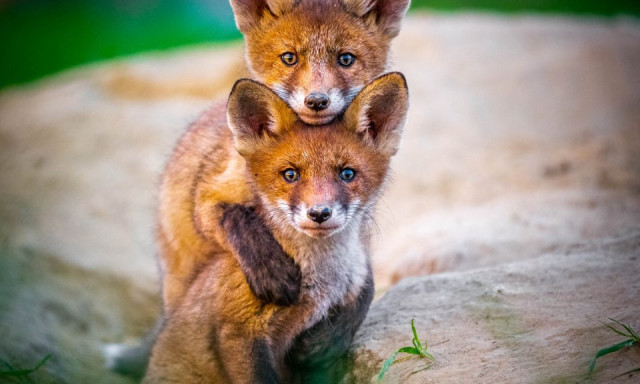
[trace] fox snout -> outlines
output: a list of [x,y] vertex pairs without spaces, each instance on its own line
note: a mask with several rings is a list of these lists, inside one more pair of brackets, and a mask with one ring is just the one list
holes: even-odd
[[332,213],[332,209],[325,205],[316,205],[312,207],[307,211],[307,217],[316,223],[321,224],[331,218]]
[[284,87],[276,86],[276,91],[290,106],[298,115],[301,120],[308,124],[315,125],[326,124],[330,122],[338,115],[343,112],[345,108],[362,87],[357,87],[346,89],[335,88],[321,89],[312,86],[310,91],[305,87],[299,87],[294,91],[290,93]]
[[327,237],[341,231],[348,224],[350,215],[348,211],[351,204],[344,202],[333,201],[319,204],[312,204],[302,203],[294,207],[287,212],[292,221],[291,222],[295,228],[309,236],[318,238]]
[[330,101],[329,97],[326,93],[318,92],[312,92],[306,96],[305,101],[304,99],[305,106],[312,110],[317,112],[326,109],[330,105]]

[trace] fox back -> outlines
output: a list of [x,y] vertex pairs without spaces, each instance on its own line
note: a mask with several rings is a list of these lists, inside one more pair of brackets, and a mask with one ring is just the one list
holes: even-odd
[[236,17],[236,24],[245,37],[246,57],[249,68],[254,78],[270,87],[291,106],[301,120],[309,124],[325,124],[342,112],[362,87],[383,72],[387,65],[390,41],[398,34],[400,24],[409,4],[409,0],[240,0],[230,0]]

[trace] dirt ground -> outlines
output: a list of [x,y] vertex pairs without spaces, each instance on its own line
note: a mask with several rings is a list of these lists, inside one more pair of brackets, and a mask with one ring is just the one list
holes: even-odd
[[[619,340],[599,322],[615,316],[638,325],[640,317],[640,249],[640,22],[633,19],[573,19],[547,16],[443,15],[414,14],[409,17],[393,46],[391,69],[402,71],[408,79],[411,106],[401,149],[393,163],[393,178],[379,207],[374,248],[374,265],[379,296],[356,342],[354,382],[369,382],[388,353],[410,342],[409,323],[412,315],[433,343],[437,361],[432,369],[411,375],[415,361],[393,366],[387,380],[405,382],[539,383],[584,381],[582,369],[598,348]],[[34,377],[39,382],[130,382],[103,370],[102,344],[137,339],[151,326],[159,308],[157,269],[154,258],[153,218],[159,174],[179,134],[213,99],[226,97],[234,80],[242,75],[242,45],[235,44],[152,54],[77,69],[25,86],[10,88],[0,92],[0,345],[0,358],[25,369],[49,353],[53,356]],[[602,365],[594,382],[606,382],[617,373],[640,365],[637,351],[620,352]]]

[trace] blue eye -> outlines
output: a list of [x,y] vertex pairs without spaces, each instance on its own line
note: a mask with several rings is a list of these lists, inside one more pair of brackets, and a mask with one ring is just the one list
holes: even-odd
[[299,173],[295,170],[291,168],[288,168],[282,172],[282,175],[285,181],[289,182],[287,183],[292,183],[298,180],[299,178]]
[[297,62],[297,55],[291,52],[286,52],[281,55],[281,59],[284,64],[288,66],[292,66],[296,64]]
[[340,171],[339,176],[341,180],[349,182],[353,180],[354,179],[356,174],[355,170],[354,170],[350,168],[344,168],[344,169]]
[[355,61],[355,57],[353,54],[349,53],[342,53],[338,58],[338,64],[343,67],[350,67],[353,63]]

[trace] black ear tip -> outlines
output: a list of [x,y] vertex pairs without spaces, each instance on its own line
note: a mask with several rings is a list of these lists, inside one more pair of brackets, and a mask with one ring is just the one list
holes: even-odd
[[241,78],[235,82],[231,90],[230,95],[230,96],[239,91],[244,90],[260,88],[260,87],[267,88],[265,85],[254,80],[246,78]]
[[235,82],[233,86],[229,95],[228,100],[232,100],[237,98],[237,96],[248,96],[252,98],[262,99],[265,96],[280,98],[273,90],[264,84],[260,82],[251,79],[245,78],[241,78]]
[[384,74],[377,78],[376,80],[380,80],[386,82],[396,83],[399,87],[403,89],[407,89],[408,88],[406,79],[404,75],[400,72],[391,72]]

